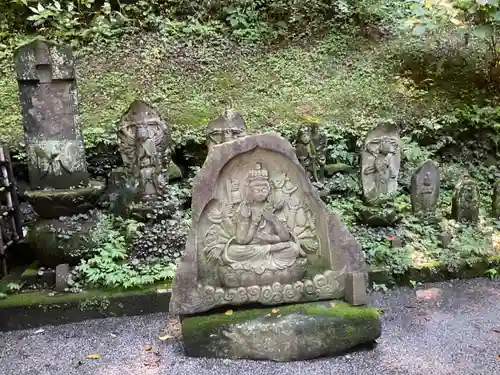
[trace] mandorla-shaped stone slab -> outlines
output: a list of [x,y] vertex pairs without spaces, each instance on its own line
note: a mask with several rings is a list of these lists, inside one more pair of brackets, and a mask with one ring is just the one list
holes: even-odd
[[411,201],[413,210],[417,215],[424,216],[431,215],[435,213],[440,191],[440,173],[435,161],[429,160],[424,163],[413,173],[411,181]]
[[119,149],[124,165],[128,180],[138,184],[138,199],[160,195],[163,193],[169,179],[168,170],[170,159],[169,145],[171,132],[168,124],[154,108],[144,101],[135,100],[130,106],[119,122],[118,129]]
[[272,360],[281,362],[312,359],[319,357],[342,354],[348,350],[364,344],[372,345],[381,334],[381,326],[380,315],[375,308],[365,307],[354,307],[340,301],[327,301],[283,306],[278,309],[252,309],[235,311],[230,314],[222,312],[183,318],[181,325],[185,349],[188,356],[239,359]]
[[195,178],[192,197],[192,223],[185,250],[173,282],[170,312],[179,315],[200,313],[222,305],[238,305],[250,303],[277,305],[284,303],[333,299],[344,299],[353,304],[365,304],[366,298],[364,259],[359,245],[336,215],[329,211],[310,182],[290,143],[275,132],[241,138],[212,147],[202,168]]
[[367,136],[364,142],[364,147],[361,156],[361,179],[364,197],[367,202],[375,202],[397,191],[398,185],[397,179],[399,174],[401,155],[401,144],[399,133],[395,126],[391,124],[382,124],[371,131]]

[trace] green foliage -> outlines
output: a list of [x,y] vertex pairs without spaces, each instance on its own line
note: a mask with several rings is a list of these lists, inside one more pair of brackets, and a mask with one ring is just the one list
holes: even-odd
[[75,268],[74,272],[77,282],[73,287],[83,286],[100,287],[122,287],[126,288],[137,287],[158,281],[170,279],[174,276],[175,267],[171,262],[161,260],[154,262],[140,262],[136,259],[129,262],[129,249],[127,243],[127,238],[132,237],[142,225],[133,220],[124,220],[104,214],[94,235],[94,240],[101,245],[93,249],[93,255],[87,260],[82,260],[80,265]]
[[500,273],[498,269],[494,268],[490,268],[492,269],[488,269],[485,273],[489,278],[493,280],[498,278],[500,277]]
[[17,283],[8,283],[6,286],[7,292],[12,294],[20,291],[22,287],[22,285]]
[[451,25],[459,30],[464,34],[466,44],[471,35],[482,41],[487,46],[489,54],[484,56],[488,60],[490,78],[498,85],[500,76],[500,62],[499,47],[497,39],[498,29],[500,25],[500,3],[496,0],[463,0],[441,1],[440,0],[428,1],[416,0],[411,7],[411,15],[408,23],[414,34],[418,36],[422,35],[428,30],[432,30]]

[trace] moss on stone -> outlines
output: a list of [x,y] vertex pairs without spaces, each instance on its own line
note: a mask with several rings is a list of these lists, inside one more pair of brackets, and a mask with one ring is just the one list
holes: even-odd
[[[363,319],[379,319],[380,315],[377,309],[364,306],[353,306],[347,303],[339,301],[322,302],[297,304],[279,306],[267,308],[259,308],[235,310],[228,310],[215,313],[184,317],[182,321],[182,327],[183,333],[190,336],[195,335],[205,329],[211,329],[230,324],[236,324],[259,318],[273,318],[299,313],[305,315],[311,315],[328,317],[332,318],[339,317],[346,319],[345,321]],[[231,311],[230,315],[227,311]]]
[[342,301],[321,301],[308,303],[278,306],[273,308],[250,308],[243,310],[229,310],[203,315],[184,317],[181,323],[185,349],[188,355],[195,356],[241,359],[269,359],[279,361],[285,361],[315,358],[324,355],[335,355],[361,344],[372,342],[382,334],[379,310],[369,307],[352,306]]
[[175,163],[171,161],[169,165],[168,170],[169,181],[173,181],[177,180],[182,179],[182,173],[180,169]]
[[55,199],[60,198],[71,199],[71,197],[77,197],[84,196],[95,193],[97,191],[104,189],[105,184],[95,181],[93,181],[88,187],[84,187],[76,189],[64,189],[30,190],[25,192],[26,196],[29,200],[34,200],[42,198],[49,199]]
[[13,295],[9,295],[6,299],[0,300],[0,308],[19,307],[26,307],[44,305],[63,305],[68,303],[82,301],[83,305],[86,301],[108,299],[118,297],[141,295],[153,293],[163,290],[170,289],[172,283],[168,282],[153,284],[142,288],[132,289],[124,289],[122,288],[110,289],[90,290],[79,293],[68,293],[52,295],[47,291],[39,292],[31,292],[21,293]]

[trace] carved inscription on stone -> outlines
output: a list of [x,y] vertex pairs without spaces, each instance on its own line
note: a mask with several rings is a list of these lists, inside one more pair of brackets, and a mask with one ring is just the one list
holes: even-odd
[[27,152],[30,165],[36,166],[39,172],[39,177],[42,181],[48,176],[61,176],[66,173],[70,174],[79,171],[86,172],[85,155],[82,146],[82,142],[67,140],[41,140],[37,141],[33,140],[27,144]]
[[297,142],[296,151],[298,159],[312,180],[316,182],[321,182],[325,176],[326,152],[326,137],[319,130],[316,124],[312,124],[310,125],[305,125],[301,127],[297,135]]
[[346,273],[355,271],[364,272],[364,261],[359,246],[334,214],[330,212],[321,200],[295,156],[294,150],[288,142],[273,132],[256,136],[249,136],[213,147],[202,169],[197,176],[194,186],[192,207],[193,211],[192,225],[184,253],[174,281],[171,305],[171,311],[180,314],[188,314],[204,311],[223,304],[240,304],[254,302],[270,305],[286,302],[344,297]]
[[241,114],[237,111],[231,109],[227,109],[217,118],[209,122],[207,128],[207,146],[209,150],[215,145],[219,144],[239,138],[240,138],[246,135],[246,127],[245,122]]
[[37,40],[19,48],[16,52],[14,57],[18,82],[22,116],[28,155],[28,169],[32,188],[50,188],[65,189],[81,185],[87,185],[88,181],[83,140],[79,126],[78,117],[78,105],[75,72],[75,61],[71,49],[47,41]]
[[418,214],[427,215],[435,212],[439,196],[440,186],[440,175],[439,170],[435,163],[430,159],[423,164],[413,173],[411,183],[411,199],[413,211]]
[[361,160],[363,194],[368,201],[376,200],[397,191],[398,184],[397,179],[399,172],[401,155],[400,146],[400,138],[396,128],[389,124],[383,124],[372,130],[365,140]]
[[170,160],[169,144],[170,140],[170,130],[167,124],[161,117],[157,111],[144,102],[138,100],[133,102],[122,118],[119,124],[119,148],[123,162],[130,180],[138,183],[138,194],[140,198],[148,198],[156,195],[160,195],[168,181],[168,167]]

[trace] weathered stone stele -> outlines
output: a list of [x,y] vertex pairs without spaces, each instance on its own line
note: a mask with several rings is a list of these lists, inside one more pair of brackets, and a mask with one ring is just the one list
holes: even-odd
[[316,182],[320,182],[324,180],[325,176],[326,154],[326,142],[327,144],[326,136],[322,133],[320,131],[317,124],[308,124],[303,126],[298,130],[297,139],[296,153],[299,161],[306,171],[311,179]]
[[413,174],[411,180],[411,200],[413,211],[418,215],[426,216],[435,213],[440,191],[440,173],[438,167],[432,160],[428,160],[419,167]]
[[361,156],[361,177],[364,199],[369,202],[373,202],[397,191],[398,185],[397,177],[399,173],[401,157],[400,136],[395,126],[391,124],[381,124],[370,132],[365,139],[364,146]]
[[215,119],[210,121],[207,126],[207,147],[209,150],[215,145],[246,136],[246,127],[245,122],[242,116],[238,111],[231,109],[226,109],[220,116]]
[[37,40],[19,48],[16,52],[14,58],[20,95],[20,101],[27,153],[30,184],[33,189],[46,188],[65,189],[88,184],[88,177],[83,140],[80,129],[78,117],[77,89],[75,75],[75,62],[71,49],[47,41]]
[[[300,164],[290,143],[274,132],[241,138],[212,147],[202,168],[195,178],[192,197],[192,223],[185,250],[173,282],[170,312],[176,314],[195,314],[226,304],[237,305],[256,302],[266,305],[332,299],[343,299],[360,304],[366,303],[366,295],[359,296],[360,289],[366,291],[364,261],[360,246],[335,214],[329,211],[318,195]],[[349,295],[346,290],[356,291],[356,297]],[[348,282],[362,284],[362,288],[357,285],[346,286]]]
[[139,199],[146,199],[154,196],[161,195],[168,182],[168,171],[170,160],[169,144],[170,140],[170,130],[168,125],[162,118],[158,112],[148,104],[140,100],[135,100],[120,120],[118,129],[119,149],[124,165],[128,180],[137,182],[137,195]]
[[500,179],[497,179],[493,186],[492,205],[492,216],[495,218],[500,219]]
[[474,222],[478,220],[479,212],[479,199],[477,189],[473,180],[469,178],[463,178],[456,186],[453,192],[452,199],[452,218],[458,221],[465,221]]

